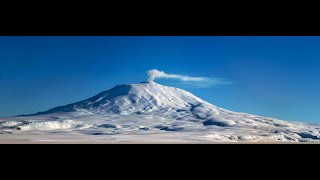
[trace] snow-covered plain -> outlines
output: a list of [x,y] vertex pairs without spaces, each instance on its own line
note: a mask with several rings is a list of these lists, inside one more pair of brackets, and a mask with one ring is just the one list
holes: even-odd
[[31,115],[5,118],[0,118],[0,143],[20,142],[31,143],[37,142],[96,143],[199,143],[222,142],[316,142],[320,141],[320,125],[285,121],[243,113],[235,112],[220,108],[209,103],[199,98],[184,90],[172,87],[164,86],[151,81],[136,84],[120,85],[86,100],[64,106],[57,107],[47,111]]

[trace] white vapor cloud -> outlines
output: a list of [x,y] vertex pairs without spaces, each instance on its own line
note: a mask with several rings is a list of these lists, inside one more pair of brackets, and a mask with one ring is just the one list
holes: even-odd
[[156,79],[164,78],[167,79],[177,79],[183,81],[183,84],[193,85],[197,87],[206,87],[218,85],[224,85],[231,84],[233,83],[223,80],[225,79],[220,78],[216,78],[198,77],[192,77],[184,75],[172,74],[168,74],[163,71],[160,71],[156,69],[152,69],[152,70],[147,71],[147,73],[149,77],[148,82],[151,82],[155,80]]

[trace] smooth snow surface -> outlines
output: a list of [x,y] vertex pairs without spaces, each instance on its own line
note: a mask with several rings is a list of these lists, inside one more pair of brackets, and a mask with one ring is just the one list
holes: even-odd
[[92,142],[98,140],[106,143],[111,142],[195,142],[311,142],[320,140],[320,125],[310,125],[302,123],[289,122],[243,113],[234,112],[217,107],[199,98],[184,90],[172,87],[164,86],[151,81],[137,84],[120,85],[86,100],[64,106],[57,107],[47,111],[27,116],[23,116],[0,119],[0,139],[20,136],[27,137],[32,136],[32,139],[41,141],[41,137],[47,137],[48,142],[52,140],[52,134],[58,134],[62,137],[77,136]]

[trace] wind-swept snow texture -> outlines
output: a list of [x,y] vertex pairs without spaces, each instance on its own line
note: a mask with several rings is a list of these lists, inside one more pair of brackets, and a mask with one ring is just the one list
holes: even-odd
[[0,141],[15,136],[31,137],[36,140],[39,137],[47,137],[48,142],[52,138],[51,134],[58,134],[62,137],[77,136],[92,142],[101,141],[106,143],[111,142],[174,142],[198,142],[202,143],[211,142],[307,142],[320,141],[320,126],[294,122],[290,122],[243,113],[234,112],[217,107],[203,100],[184,90],[172,87],[164,86],[151,81],[137,84],[119,85],[111,89],[86,100],[64,106],[57,107],[44,112],[40,112],[36,114],[16,117],[4,118],[0,119]]

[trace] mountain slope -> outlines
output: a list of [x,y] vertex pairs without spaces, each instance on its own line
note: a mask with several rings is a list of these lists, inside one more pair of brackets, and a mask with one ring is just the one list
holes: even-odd
[[153,111],[171,108],[176,109],[189,109],[200,104],[209,104],[204,101],[188,92],[184,90],[172,87],[165,86],[158,84],[154,82],[143,82],[138,84],[120,85],[116,86],[108,91],[105,91],[91,98],[75,103],[64,106],[57,107],[44,112],[36,113],[39,114],[45,114],[61,112],[70,112],[75,111],[78,109],[87,109],[99,113],[116,113],[123,114],[141,113],[145,113]]
[[62,131],[67,134],[74,133],[78,133],[88,135],[113,135],[112,137],[124,138],[122,136],[131,137],[134,135],[143,135],[143,137],[159,135],[159,137],[163,137],[170,136],[171,142],[176,138],[187,141],[269,141],[287,141],[291,142],[306,141],[316,141],[320,140],[320,126],[289,122],[243,113],[234,112],[217,107],[205,101],[182,89],[160,85],[152,81],[135,84],[119,85],[107,91],[102,92],[97,95],[86,100],[67,105],[54,108],[47,111],[31,115],[0,120],[0,132],[7,133],[17,133],[39,131],[45,134],[51,131]]
[[150,82],[144,82],[137,84],[119,85],[107,91],[102,92],[95,96],[86,100],[64,106],[57,107],[44,112],[37,113],[37,115],[66,112],[75,112],[84,109],[93,113],[102,114],[106,114],[110,113],[123,115],[140,114],[149,114],[151,113],[166,117],[171,116],[178,117],[179,120],[185,119],[203,121],[203,125],[209,125],[226,126],[236,124],[232,119],[235,117],[231,112],[217,107],[204,101],[187,91],[177,88],[161,85],[152,81]]

